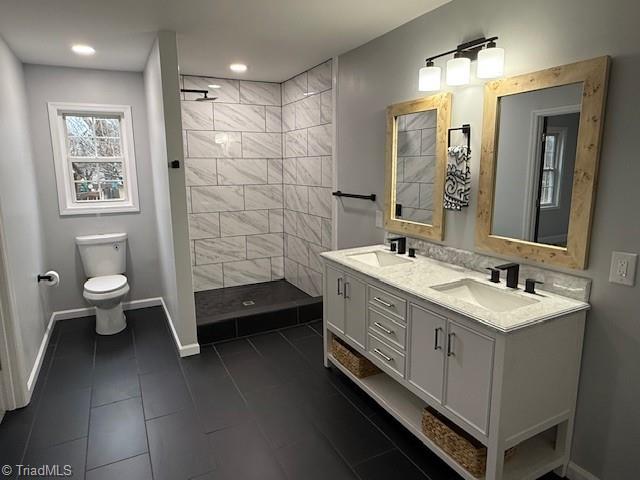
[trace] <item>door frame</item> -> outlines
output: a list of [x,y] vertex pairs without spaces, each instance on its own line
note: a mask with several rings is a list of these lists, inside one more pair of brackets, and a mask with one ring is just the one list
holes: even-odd
[[545,117],[575,113],[580,113],[581,109],[581,105],[567,105],[565,106],[553,107],[533,110],[531,113],[530,130],[530,143],[528,151],[529,160],[526,173],[525,184],[525,201],[522,226],[523,237],[528,241],[532,241],[531,236],[535,229],[536,217],[534,213],[537,200],[539,185],[538,180],[542,156],[541,136],[543,132],[542,123]]
[[18,374],[18,347],[11,339],[16,339],[15,330],[18,326],[14,324],[15,315],[14,300],[8,282],[9,276],[6,252],[5,234],[2,221],[2,211],[0,207],[0,421],[5,410],[13,410],[21,404],[20,398],[24,396],[25,392],[20,390]]

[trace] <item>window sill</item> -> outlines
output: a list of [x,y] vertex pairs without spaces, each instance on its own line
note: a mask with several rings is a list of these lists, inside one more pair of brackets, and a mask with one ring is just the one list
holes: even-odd
[[125,204],[112,205],[114,204],[107,205],[75,206],[62,208],[60,212],[60,216],[68,216],[106,214],[129,213],[139,213],[140,209],[138,205],[129,203]]

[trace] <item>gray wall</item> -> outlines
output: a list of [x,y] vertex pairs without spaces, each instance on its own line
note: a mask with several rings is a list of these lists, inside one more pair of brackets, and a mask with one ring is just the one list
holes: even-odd
[[[22,65],[0,37],[0,242],[0,254],[5,255],[5,274],[9,281],[1,288],[8,287],[11,301],[3,295],[3,308],[10,311],[12,326],[6,325],[9,344],[18,361],[12,370],[18,377],[16,384],[23,385],[24,391],[17,393],[23,397],[17,400],[21,407],[27,400],[26,384],[36,358],[51,313],[47,299],[48,292],[36,282],[37,274],[49,268],[45,260],[44,244],[38,200],[37,170],[31,148],[27,102]],[[2,360],[5,365],[8,360],[2,351]]]
[[[86,279],[74,239],[77,235],[117,232],[128,232],[127,275],[131,289],[129,300],[160,296],[162,291],[159,279],[158,252],[149,148],[146,105],[142,73],[119,72],[31,65],[26,65],[25,70],[29,123],[33,136],[33,146],[35,170],[43,222],[43,230],[46,234],[45,255],[50,261],[49,267],[58,271],[62,278],[58,288],[51,290],[51,306],[54,311],[83,307],[88,305],[82,297],[83,283]],[[132,111],[140,206],[140,213],[66,216],[59,216],[52,148],[48,117],[47,102],[70,102],[131,105]],[[16,193],[16,197],[29,202],[35,191],[25,190],[22,194]]]
[[[454,1],[339,57],[337,120],[338,188],[380,195],[377,209],[382,209],[384,184],[385,110],[386,105],[422,96],[417,90],[417,71],[427,55],[444,51],[461,42],[483,34],[500,36],[500,45],[506,48],[506,75],[514,75],[606,54],[613,55],[598,192],[588,270],[582,273],[593,279],[591,302],[593,307],[588,316],[572,460],[602,479],[636,478],[637,474],[633,459],[640,446],[640,410],[637,406],[640,390],[638,300],[639,286],[631,288],[607,283],[611,250],[638,251],[640,234],[640,201],[635,193],[640,173],[635,136],[629,133],[640,121],[637,92],[640,75],[640,31],[637,27],[640,3],[630,0],[604,2],[593,0],[538,1],[518,0]],[[345,202],[338,209],[338,245],[343,247],[381,242],[384,231],[375,228],[375,207],[367,202]],[[447,212],[444,244],[473,250],[479,155],[474,154],[472,160],[472,205],[461,213]],[[472,152],[479,152],[482,116],[482,84],[454,89],[452,126],[470,123],[472,127]]]
[[185,177],[184,169],[168,169],[168,161],[176,159],[183,161],[178,73],[176,36],[174,32],[160,31],[153,46],[144,69],[144,80],[149,126],[149,137],[151,149],[151,173],[154,190],[154,203],[156,215],[155,233],[158,239],[158,262],[160,270],[159,285],[168,310],[173,328],[182,346],[197,344],[195,310],[192,286],[187,218],[187,201],[184,187]]

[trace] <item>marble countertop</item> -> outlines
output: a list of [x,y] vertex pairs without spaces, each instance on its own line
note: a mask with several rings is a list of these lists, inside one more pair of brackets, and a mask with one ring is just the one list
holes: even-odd
[[[500,332],[506,333],[570,313],[591,308],[588,303],[551,293],[538,288],[535,296],[525,293],[523,289],[513,290],[506,287],[504,283],[494,284],[487,281],[488,275],[459,266],[445,263],[423,256],[410,259],[403,255],[412,262],[382,267],[374,267],[349,257],[353,254],[376,251],[390,251],[383,244],[349,249],[325,252],[320,255],[325,259],[342,265],[388,285],[472,319]],[[529,298],[537,298],[539,302],[504,312],[495,312],[475,304],[452,296],[433,287],[454,282],[466,278],[476,280],[495,288],[507,291],[509,295],[523,296]]]

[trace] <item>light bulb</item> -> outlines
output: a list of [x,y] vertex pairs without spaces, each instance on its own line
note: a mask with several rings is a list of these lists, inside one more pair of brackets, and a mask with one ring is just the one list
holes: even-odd
[[433,66],[433,62],[428,62],[427,65],[419,70],[419,78],[418,91],[435,91],[440,90],[441,86],[441,68]]
[[465,57],[459,56],[447,61],[446,78],[447,84],[451,86],[458,86],[468,84],[470,79],[470,59]]

